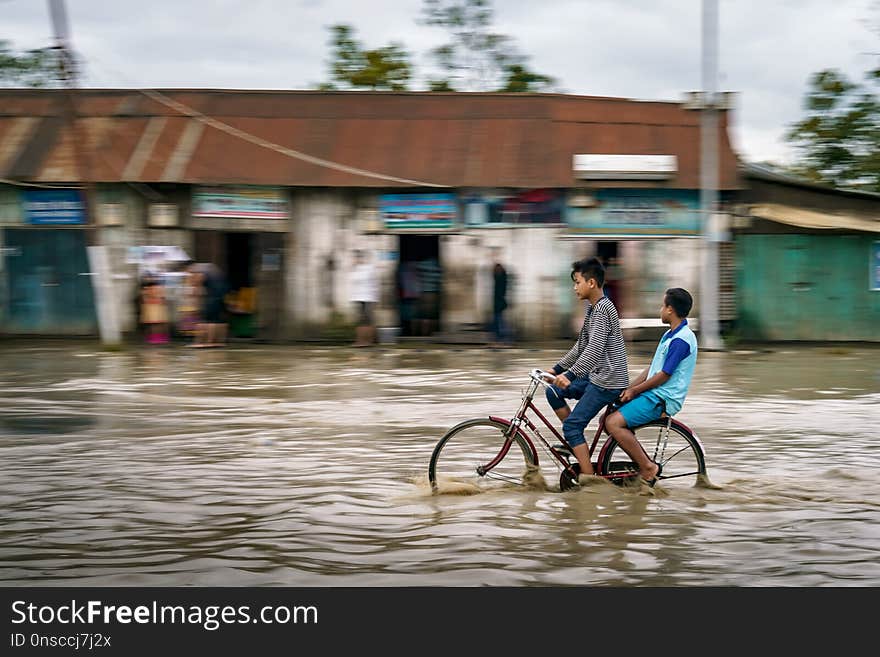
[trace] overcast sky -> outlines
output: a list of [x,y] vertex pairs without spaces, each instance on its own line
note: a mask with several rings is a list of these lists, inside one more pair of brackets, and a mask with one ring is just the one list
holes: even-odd
[[[73,46],[85,60],[84,87],[289,89],[308,89],[328,79],[328,26],[343,22],[352,25],[363,47],[374,48],[400,41],[412,56],[417,78],[413,89],[432,72],[429,49],[447,40],[443,30],[418,24],[423,0],[66,0]],[[678,101],[701,86],[701,0],[494,0],[495,31],[512,37],[535,71],[553,76],[564,93]],[[878,0],[719,0],[719,89],[736,93],[731,135],[735,149],[746,161],[791,161],[793,154],[782,138],[788,125],[801,116],[801,106],[809,74],[823,68],[838,68],[857,79],[876,62],[880,41]],[[0,39],[9,40],[16,51],[52,44],[53,39],[47,0],[0,0]]]

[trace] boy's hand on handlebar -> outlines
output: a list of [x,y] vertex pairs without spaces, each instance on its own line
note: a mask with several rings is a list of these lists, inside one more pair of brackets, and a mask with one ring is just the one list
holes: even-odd
[[557,386],[563,389],[568,388],[571,383],[569,379],[563,374],[558,374],[553,382]]

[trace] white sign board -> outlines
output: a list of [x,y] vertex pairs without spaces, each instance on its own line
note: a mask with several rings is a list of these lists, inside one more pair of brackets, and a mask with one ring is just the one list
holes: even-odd
[[573,159],[573,172],[575,177],[581,179],[641,180],[664,179],[674,176],[677,172],[677,155],[635,155],[613,154],[574,154]]

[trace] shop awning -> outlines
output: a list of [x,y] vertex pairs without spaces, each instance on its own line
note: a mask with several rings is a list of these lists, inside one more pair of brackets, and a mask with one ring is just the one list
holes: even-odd
[[880,219],[869,219],[849,214],[815,211],[782,204],[764,204],[751,206],[749,212],[752,216],[771,221],[804,228],[850,230],[880,233]]

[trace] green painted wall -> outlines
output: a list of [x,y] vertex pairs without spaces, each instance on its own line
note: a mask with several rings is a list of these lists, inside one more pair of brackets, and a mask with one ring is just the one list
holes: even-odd
[[762,234],[741,234],[736,237],[738,324],[743,338],[760,340],[845,341],[880,341],[880,291],[871,291],[869,267],[873,244],[880,236],[869,234],[838,235],[832,236],[801,234],[770,235]]

